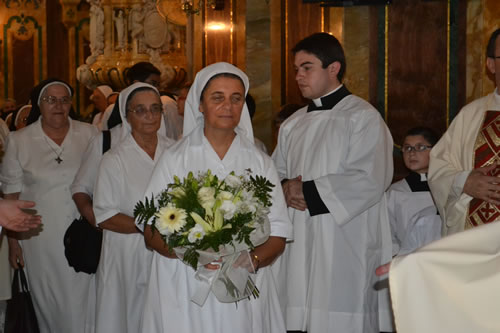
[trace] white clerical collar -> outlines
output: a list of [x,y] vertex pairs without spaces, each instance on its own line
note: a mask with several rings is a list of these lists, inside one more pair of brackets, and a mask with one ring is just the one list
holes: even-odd
[[427,177],[426,173],[421,173],[420,176],[420,181],[427,181]]
[[322,98],[331,94],[335,92],[340,89],[343,85],[344,84],[341,84],[335,89],[322,96],[319,98],[313,99],[313,103],[314,103],[316,107],[320,107],[322,106],[322,102],[321,100]]

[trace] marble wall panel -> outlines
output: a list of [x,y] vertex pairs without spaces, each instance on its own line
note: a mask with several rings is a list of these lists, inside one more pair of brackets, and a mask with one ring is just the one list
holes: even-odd
[[370,26],[369,22],[370,18],[369,6],[347,8],[344,10],[343,25],[343,46],[346,58],[346,72],[344,82],[351,92],[367,100],[369,99],[369,72],[370,50],[369,51]]
[[250,92],[256,102],[256,112],[252,120],[254,133],[254,136],[258,138],[265,143],[269,151],[272,149],[272,129],[271,125],[274,114],[271,101],[271,70],[270,13],[270,5],[261,0],[247,0],[246,23],[246,72],[249,77],[250,83]]

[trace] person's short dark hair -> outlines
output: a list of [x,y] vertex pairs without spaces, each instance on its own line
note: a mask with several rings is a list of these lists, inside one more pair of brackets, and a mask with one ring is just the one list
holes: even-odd
[[337,76],[337,79],[341,82],[345,73],[346,67],[345,55],[342,47],[337,38],[327,33],[316,33],[299,41],[292,50],[293,55],[301,51],[312,54],[318,58],[322,63],[322,68],[327,68],[332,62],[340,62],[341,67]]
[[126,75],[128,83],[127,84],[129,85],[135,82],[135,81],[144,82],[149,76],[154,74],[161,75],[161,71],[152,64],[148,62],[138,62],[128,69]]
[[429,144],[433,146],[438,142],[439,138],[439,137],[435,131],[427,127],[414,127],[407,131],[405,138],[409,136],[414,136],[421,135]]
[[256,104],[255,100],[251,94],[249,93],[247,93],[246,98],[246,103],[249,113],[251,119],[252,119],[256,111]]
[[500,36],[500,28],[499,28],[495,30],[491,35],[487,45],[487,57],[491,58],[495,58],[495,56],[500,56],[500,55],[495,55],[496,43],[497,38]]

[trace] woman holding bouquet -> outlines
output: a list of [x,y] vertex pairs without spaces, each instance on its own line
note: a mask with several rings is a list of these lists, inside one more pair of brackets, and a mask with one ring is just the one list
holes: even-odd
[[[271,159],[256,148],[253,142],[253,133],[245,99],[249,87],[247,75],[229,63],[216,63],[205,68],[198,73],[188,94],[185,107],[183,139],[163,154],[154,170],[150,183],[145,193],[147,197],[161,193],[169,184],[174,183],[174,177],[185,178],[190,171],[194,174],[210,171],[220,179],[224,179],[232,172],[240,176],[250,169],[252,174],[266,177],[274,186],[271,193],[272,206],[268,215],[270,226],[270,235],[267,240],[250,251],[251,263],[247,269],[253,273],[252,266],[259,270],[253,279],[260,293],[258,298],[249,297],[234,303],[221,303],[211,291],[202,306],[190,301],[203,283],[197,279],[195,270],[177,258],[167,246],[159,233],[150,224],[146,225],[144,235],[146,242],[155,250],[142,321],[142,332],[174,332],[207,333],[260,332],[265,333],[286,332],[279,303],[274,278],[268,266],[281,254],[285,246],[285,240],[292,235],[292,226],[287,214],[285,203],[276,171]],[[217,263],[205,264],[205,269],[214,270],[221,269]]]
[[157,89],[147,83],[134,83],[119,94],[119,106],[122,123],[121,142],[104,155],[100,165],[94,193],[93,205],[97,224],[104,230],[101,257],[96,276],[97,293],[96,316],[96,332],[139,332],[142,310],[153,252],[145,247],[144,240],[134,223],[133,212],[135,203],[140,200],[149,181],[152,171],[163,151],[174,141],[159,133],[165,133],[160,130],[162,122],[162,105]]

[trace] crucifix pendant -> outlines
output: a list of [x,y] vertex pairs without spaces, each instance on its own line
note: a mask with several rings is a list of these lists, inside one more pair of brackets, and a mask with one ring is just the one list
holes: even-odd
[[58,156],[55,160],[59,165],[63,160]]

